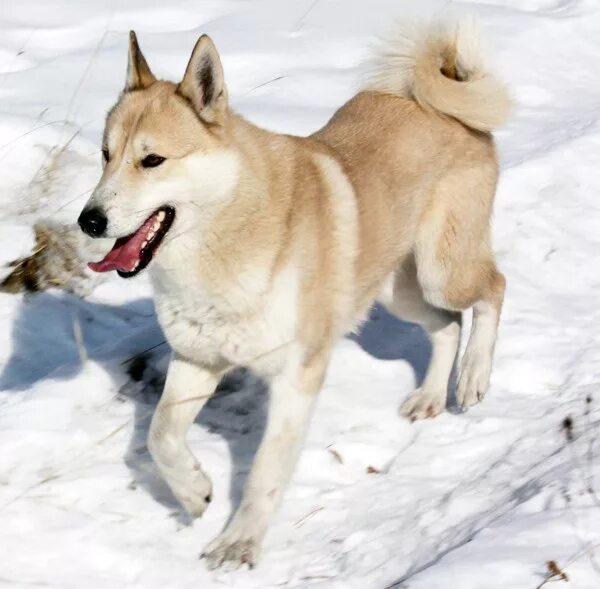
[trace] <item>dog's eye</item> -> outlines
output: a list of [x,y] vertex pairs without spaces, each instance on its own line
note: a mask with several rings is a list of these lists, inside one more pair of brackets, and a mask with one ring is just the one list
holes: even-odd
[[109,161],[109,153],[108,149],[104,148],[103,150],[102,148],[102,153],[104,161],[107,162]]
[[163,157],[156,154],[150,154],[144,158],[141,162],[142,166],[145,168],[157,167],[164,162],[166,158]]

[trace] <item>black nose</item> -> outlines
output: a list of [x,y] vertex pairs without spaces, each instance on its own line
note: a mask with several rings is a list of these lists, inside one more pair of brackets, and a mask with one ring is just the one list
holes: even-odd
[[83,232],[93,237],[99,237],[103,235],[107,225],[107,218],[101,210],[97,208],[91,208],[93,209],[84,210],[78,218],[78,223]]

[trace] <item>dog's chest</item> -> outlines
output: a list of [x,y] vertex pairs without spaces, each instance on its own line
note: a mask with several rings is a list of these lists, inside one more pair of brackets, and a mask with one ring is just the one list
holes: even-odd
[[214,364],[219,364],[224,360],[234,363],[243,352],[241,348],[248,339],[252,327],[245,322],[236,321],[234,317],[226,314],[209,301],[199,298],[192,303],[185,297],[178,297],[172,293],[168,296],[160,295],[156,296],[156,306],[159,319],[168,341],[173,349],[186,357],[203,363]]
[[224,364],[254,366],[259,369],[269,370],[268,363],[270,357],[294,338],[297,311],[295,294],[288,283],[282,288],[278,285],[262,295],[250,297],[251,305],[239,295],[237,306],[235,293],[228,292],[226,297],[208,297],[200,284],[187,284],[183,287],[163,280],[159,285],[155,280],[155,302],[159,320],[172,349],[190,359],[203,364],[218,365]]

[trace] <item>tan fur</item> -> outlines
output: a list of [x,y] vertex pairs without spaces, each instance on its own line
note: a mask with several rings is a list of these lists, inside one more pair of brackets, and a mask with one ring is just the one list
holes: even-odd
[[[208,549],[209,562],[216,567],[224,561],[254,562],[270,514],[288,476],[311,406],[324,375],[334,341],[360,324],[377,296],[397,315],[420,323],[430,332],[433,348],[433,360],[421,389],[402,408],[410,419],[434,416],[444,408],[448,381],[459,343],[461,311],[475,305],[474,327],[458,389],[459,400],[467,406],[479,400],[487,387],[496,328],[504,291],[504,279],[496,269],[491,248],[489,223],[499,168],[492,137],[487,131],[505,116],[506,96],[490,76],[481,73],[470,38],[441,36],[436,32],[424,36],[418,50],[399,59],[393,54],[377,67],[372,84],[340,108],[323,128],[306,139],[262,131],[229,109],[222,70],[214,44],[205,36],[198,42],[181,85],[160,81],[125,92],[108,117],[104,142],[111,155],[91,204],[104,207],[109,218],[108,230],[115,238],[133,231],[151,211],[136,210],[145,201],[156,207],[168,203],[177,209],[177,218],[150,267],[159,318],[176,356],[151,432],[151,451],[174,492],[192,513],[202,513],[210,483],[199,467],[190,472],[191,457],[184,442],[185,430],[209,394],[218,374],[237,364],[246,364],[269,377],[274,395],[266,434],[249,478],[242,506],[225,532]],[[195,403],[175,417],[166,408],[186,397],[181,387],[192,387],[189,375],[206,384],[191,397]],[[165,163],[149,172],[136,163],[150,152],[167,157]],[[149,71],[135,43],[129,63],[139,63],[148,80]],[[193,186],[186,184],[200,165],[205,167]],[[191,497],[187,486],[195,485],[203,492]],[[128,78],[140,80],[134,68]]]

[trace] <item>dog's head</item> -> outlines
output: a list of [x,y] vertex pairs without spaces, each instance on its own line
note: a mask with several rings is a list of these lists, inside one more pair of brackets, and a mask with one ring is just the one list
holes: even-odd
[[149,264],[168,234],[172,236],[193,230],[193,224],[210,213],[232,194],[237,180],[237,159],[234,152],[227,146],[226,131],[229,114],[223,70],[216,48],[208,36],[202,36],[194,48],[183,79],[179,84],[156,80],[139,48],[135,34],[130,32],[129,57],[125,89],[107,117],[102,147],[103,175],[78,220],[81,229],[92,237],[116,237],[114,247],[101,262],[89,264],[93,270],[101,272],[116,270],[121,276],[128,277],[138,273]]

